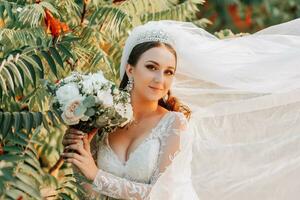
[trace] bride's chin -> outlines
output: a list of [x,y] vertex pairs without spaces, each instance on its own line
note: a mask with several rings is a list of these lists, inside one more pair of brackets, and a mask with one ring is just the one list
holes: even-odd
[[161,96],[153,95],[150,94],[146,96],[145,99],[149,100],[147,101],[151,101],[155,102],[159,101],[159,99],[163,98]]
[[144,90],[146,91],[143,91],[143,93],[140,93],[140,98],[141,98],[146,101],[156,101],[156,102],[160,100],[162,97],[162,95],[158,93],[154,93],[149,91]]

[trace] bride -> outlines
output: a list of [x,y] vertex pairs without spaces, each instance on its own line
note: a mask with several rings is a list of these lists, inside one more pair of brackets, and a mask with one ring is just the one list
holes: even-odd
[[[228,199],[232,200],[269,199],[297,199],[300,193],[300,120],[300,19],[271,27],[251,35],[238,38],[221,40],[190,23],[170,21],[149,22],[134,29],[127,40],[123,51],[120,68],[121,88],[130,91],[135,120],[125,128],[117,130],[98,143],[97,147],[91,147],[90,142],[95,132],[83,137],[78,130],[70,129],[65,135],[63,143],[67,148],[75,150],[79,153],[63,153],[65,159],[78,167],[85,177],[93,182],[93,189],[108,199],[195,200],[200,199]],[[97,150],[96,164],[91,152],[93,148]],[[85,145],[77,145],[82,138]],[[172,96],[171,92],[183,102]]]

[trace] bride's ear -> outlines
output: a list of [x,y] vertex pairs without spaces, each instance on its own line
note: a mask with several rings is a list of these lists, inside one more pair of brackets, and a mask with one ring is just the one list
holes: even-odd
[[132,65],[128,64],[126,66],[126,73],[128,77],[132,77],[133,76],[133,72],[134,68]]

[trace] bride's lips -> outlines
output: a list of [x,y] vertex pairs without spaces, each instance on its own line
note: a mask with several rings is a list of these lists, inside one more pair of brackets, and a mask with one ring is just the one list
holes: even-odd
[[149,88],[150,88],[157,91],[162,91],[163,89],[153,87],[149,86]]

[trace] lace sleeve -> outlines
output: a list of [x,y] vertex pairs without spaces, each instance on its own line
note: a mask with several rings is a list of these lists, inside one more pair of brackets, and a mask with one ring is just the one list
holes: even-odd
[[160,176],[167,168],[172,162],[176,155],[180,152],[181,146],[181,134],[186,131],[188,126],[188,122],[186,118],[182,113],[176,112],[176,113],[171,120],[171,122],[167,124],[167,128],[166,126],[165,131],[161,138],[161,148],[159,158],[158,165],[151,179],[151,184],[154,184]]
[[171,163],[175,155],[179,152],[180,148],[180,134],[186,127],[186,120],[184,116],[175,114],[173,118],[169,123],[166,123],[167,126],[164,133],[159,133],[164,135],[161,141],[161,150],[159,156],[158,164],[154,174],[153,178],[151,178],[150,184],[145,184],[131,181],[114,175],[110,173],[104,171],[100,169],[99,170],[93,182],[94,188],[98,192],[111,197],[116,198],[123,199],[142,200],[147,199],[153,185],[157,179]]
[[99,170],[93,183],[94,187],[95,190],[103,194],[114,198],[123,199],[138,200],[142,200],[146,199],[148,195],[151,190],[152,185],[148,184],[146,184],[130,181],[126,179],[118,177],[112,174],[99,169]]

